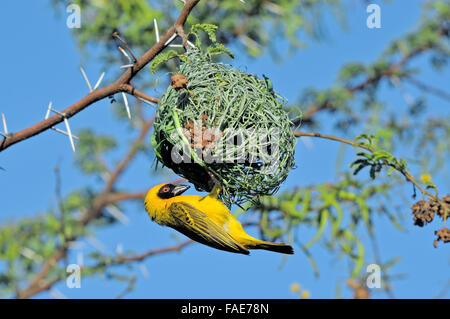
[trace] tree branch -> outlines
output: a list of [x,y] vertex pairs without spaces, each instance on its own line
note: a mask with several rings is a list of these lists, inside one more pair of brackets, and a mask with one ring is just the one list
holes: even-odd
[[[375,152],[375,149],[359,143],[334,136],[317,133],[303,132],[295,131],[294,134],[295,137],[303,137],[301,136],[315,137],[327,139],[336,141],[350,145],[354,147],[357,147],[365,149],[373,153]],[[397,170],[404,176],[406,180],[414,184],[423,194],[428,196],[438,201],[440,201],[438,197],[432,194],[423,188],[415,179],[410,173],[405,170]]]
[[[393,75],[401,68],[406,65],[409,61],[430,49],[434,48],[431,43],[426,43],[416,48],[412,51],[406,54],[399,60],[395,63],[391,64],[388,69],[384,71],[367,78],[358,84],[351,86],[345,88],[348,92],[353,94],[365,90],[369,86],[375,84],[379,82],[384,78],[389,77]],[[324,110],[333,110],[333,104],[327,102],[320,105],[313,105],[308,108],[303,117],[294,123],[295,126],[301,123],[311,123],[314,115]],[[438,33],[440,36],[444,36],[448,34],[448,30],[444,28],[441,28]],[[438,93],[442,97],[443,97],[442,93],[434,91],[433,93]],[[411,78],[405,75],[406,79],[411,81]],[[445,96],[446,99],[449,96]],[[414,84],[418,85],[417,82]]]
[[184,25],[191,11],[200,0],[187,0],[178,18],[174,24],[159,41],[134,63],[133,67],[127,69],[117,81],[103,88],[94,91],[88,94],[80,100],[61,111],[64,117],[57,114],[52,116],[47,119],[40,122],[18,132],[14,133],[4,138],[0,145],[0,152],[17,143],[30,138],[47,130],[64,120],[72,117],[94,103],[107,97],[123,91],[123,84],[129,84],[133,77],[158,55],[167,45],[165,44],[173,34],[175,34],[177,28]]
[[151,97],[140,91],[136,89],[132,86],[128,84],[123,84],[120,91],[128,93],[134,96],[139,97],[145,100],[150,101],[157,104],[158,102],[159,104],[159,99],[152,97]]
[[[141,57],[136,62],[134,67],[129,69],[115,82],[104,88],[92,92],[82,99],[61,112],[68,118],[76,114],[96,101],[124,90],[129,90],[136,92],[128,82],[147,64],[158,54],[165,48],[165,44],[170,37],[175,33],[175,25],[183,25],[192,9],[201,0],[188,0],[181,12],[179,17],[174,25],[166,33],[164,37]],[[111,199],[120,199],[124,200],[126,198],[112,194],[115,183],[137,153],[139,146],[147,135],[153,125],[153,120],[143,122],[140,134],[132,145],[122,161],[117,165],[107,181],[103,191],[95,197],[89,210],[80,217],[79,223],[85,226],[101,214],[104,207],[112,203]],[[52,285],[62,279],[60,278],[54,279],[50,281],[46,281],[46,277],[59,261],[67,255],[68,246],[65,242],[55,252],[52,256],[47,259],[39,272],[30,282],[27,287],[17,292],[17,298],[28,298],[41,292],[50,289]],[[48,119],[6,138],[0,146],[1,151],[14,144],[38,134],[61,122],[64,118],[58,114]],[[130,197],[137,198],[144,195],[142,192]],[[149,97],[140,92],[141,97],[149,100]],[[74,241],[76,237],[67,238],[67,242]],[[156,253],[147,252],[148,256]]]
[[106,263],[100,263],[96,265],[92,266],[84,267],[87,268],[94,269],[106,266],[121,265],[126,263],[139,262],[144,260],[149,257],[170,252],[178,252],[187,246],[195,242],[192,240],[187,240],[177,245],[165,247],[157,249],[151,250],[141,254],[133,256],[127,256],[129,257],[119,255],[119,256],[111,260]]
[[[138,147],[149,131],[152,125],[153,121],[148,121],[143,124],[140,134],[129,150],[124,159],[119,163],[114,171],[110,176],[103,191],[94,198],[91,208],[87,212],[82,215],[78,221],[84,226],[88,225],[92,221],[101,213],[104,208],[111,203],[109,197],[115,183],[136,154]],[[66,238],[66,242],[58,248],[54,254],[49,258],[47,260],[39,272],[30,283],[27,288],[22,290],[17,293],[17,298],[28,298],[51,287],[44,279],[59,261],[66,256],[68,248],[67,242],[74,241],[77,237],[73,236],[72,238]]]

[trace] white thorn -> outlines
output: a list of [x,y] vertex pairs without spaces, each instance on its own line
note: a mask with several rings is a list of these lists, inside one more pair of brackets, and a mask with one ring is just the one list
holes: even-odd
[[75,152],[75,147],[72,135],[68,121],[66,117],[64,117],[64,121],[66,126],[68,135],[70,140],[71,146],[74,152]]
[[130,68],[134,66],[134,64],[128,64],[120,66],[121,69],[126,68]]
[[157,21],[158,20],[154,19],[154,24],[155,30],[156,40],[157,44],[160,40],[158,27],[157,22]]
[[45,119],[49,119],[48,118],[50,114],[52,105],[52,101],[51,100],[48,106],[47,113],[46,111]]
[[[53,127],[50,128],[55,131],[65,135],[68,136],[70,135],[66,132],[60,129]],[[79,137],[75,136],[77,135],[72,135],[73,138],[79,140]]]
[[311,138],[307,136],[305,136],[300,139],[304,145],[305,145],[307,149],[312,150],[314,149],[314,144]]
[[187,39],[187,43],[193,48],[196,48],[194,44],[188,40]]
[[2,112],[2,119],[4,130],[5,135],[9,134],[8,133],[7,125],[6,124],[6,120],[4,115]]
[[110,174],[106,172],[100,172],[100,176],[105,183],[109,178],[110,176]]
[[164,45],[166,46],[170,44],[177,36],[177,35],[175,32],[166,42]]
[[[183,45],[181,44],[170,44],[167,46],[172,47],[183,47]],[[186,40],[187,44],[193,48],[196,48],[194,44],[188,40],[187,41]]]
[[69,125],[68,124],[67,120],[64,115],[64,114],[53,109],[52,108],[52,101],[49,102],[51,103],[49,103],[45,117],[45,119],[48,119],[51,111],[52,112],[53,111],[55,113],[61,115],[59,116],[63,116],[65,122],[67,122],[66,125],[67,128],[68,126],[68,132],[66,132],[60,129],[54,127],[50,127],[50,129],[65,135],[68,136],[71,140],[72,149],[75,151],[75,150],[72,138],[79,140],[79,137],[76,136],[71,134]]
[[147,268],[145,264],[143,263],[139,263],[139,267],[143,276],[146,278],[150,277],[149,276],[149,273]]
[[88,86],[90,92],[92,92],[92,90],[93,92],[92,87],[83,68],[84,67],[80,67],[80,69],[85,80]]
[[132,62],[132,60],[125,50],[121,47],[119,46],[118,48],[123,55],[128,59],[131,64]]
[[122,91],[122,95],[126,109],[127,113],[129,119],[131,119],[131,115],[129,106],[127,98],[125,93],[123,92]]
[[408,105],[413,105],[415,104],[415,100],[413,96],[403,87],[401,82],[397,76],[391,76],[390,79],[394,85],[399,90],[402,95],[403,98]]
[[128,225],[129,223],[130,222],[128,217],[119,210],[116,206],[110,205],[108,206],[106,206],[106,210],[116,219],[121,223],[125,225]]
[[93,90],[96,90],[100,85],[102,81],[105,74],[105,72],[102,72],[102,73],[94,87]]
[[240,35],[238,38],[240,42],[244,44],[244,45],[248,47],[257,48],[259,49],[261,46],[261,45],[246,35]]
[[101,241],[94,237],[90,236],[88,236],[87,238],[86,236],[86,241],[92,245],[95,248],[101,252],[105,254],[107,254],[109,253],[108,249]]
[[51,108],[50,109],[51,111],[61,116],[61,117],[65,117],[65,114],[56,110],[55,110]]
[[137,97],[139,100],[151,106],[153,106],[153,107],[157,105],[156,103],[149,101],[140,97]]
[[20,253],[27,258],[32,260],[38,263],[40,263],[43,261],[43,257],[39,255],[33,250],[29,248],[25,247],[22,247]]
[[116,254],[120,256],[121,254],[122,256],[123,250],[123,245],[124,244],[120,243],[116,246]]

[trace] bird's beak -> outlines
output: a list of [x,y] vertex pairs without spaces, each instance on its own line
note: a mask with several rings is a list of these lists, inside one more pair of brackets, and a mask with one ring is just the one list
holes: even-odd
[[182,194],[190,188],[190,186],[189,185],[179,184],[181,185],[177,185],[173,188],[172,192],[174,196],[177,196]]

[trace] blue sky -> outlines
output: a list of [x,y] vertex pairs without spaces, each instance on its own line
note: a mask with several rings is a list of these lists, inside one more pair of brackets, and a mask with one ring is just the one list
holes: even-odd
[[[65,12],[57,19],[48,1],[28,1],[24,11],[23,3],[10,1],[2,3],[0,13],[0,27],[4,30],[0,55],[2,97],[0,112],[5,113],[9,130],[14,132],[30,126],[43,118],[50,99],[56,109],[62,109],[84,96],[88,91],[79,70],[80,65],[84,66],[91,82],[95,82],[102,71],[115,72],[100,69],[98,61],[80,54],[75,41],[65,23]],[[289,290],[290,283],[296,282],[309,291],[313,298],[334,298],[336,284],[345,282],[348,269],[346,262],[337,262],[335,257],[317,244],[311,250],[320,267],[320,278],[314,278],[310,265],[300,250],[279,269],[282,259],[280,255],[264,251],[254,251],[250,257],[227,253],[196,244],[186,248],[182,252],[148,259],[144,262],[149,274],[148,279],[139,270],[135,290],[126,296],[132,298],[296,298]],[[309,87],[326,88],[332,85],[341,66],[348,61],[373,62],[390,41],[417,25],[422,1],[407,1],[394,1],[388,4],[382,3],[382,29],[370,30],[364,25],[367,15],[361,1],[349,1],[348,30],[343,31],[331,18],[327,16],[327,39],[318,43],[311,42],[306,50],[301,50],[280,64],[272,61],[268,55],[256,61],[239,55],[231,63],[237,67],[246,67],[249,73],[269,75],[276,89],[289,100],[295,100],[301,88]],[[0,224],[36,215],[55,206],[55,181],[53,169],[56,164],[60,165],[63,194],[86,185],[98,185],[94,179],[83,177],[73,165],[74,157],[67,138],[52,131],[47,131],[27,141],[15,145],[0,154],[0,166],[7,170],[0,172]],[[435,250],[432,245],[436,224],[421,228],[414,227],[407,221],[406,233],[399,233],[383,218],[377,220],[379,244],[383,261],[400,254],[402,261],[394,269],[394,273],[407,273],[406,279],[394,282],[396,296],[406,298],[433,298],[448,280],[449,255],[447,246]],[[133,203],[122,207],[130,219],[129,226],[118,225],[99,233],[98,237],[111,254],[118,245],[140,252],[173,244],[174,231],[151,223],[142,206]],[[338,146],[329,141],[313,140],[313,149],[308,149],[299,141],[296,156],[298,168],[292,172],[282,189],[333,180],[335,176],[335,162]],[[124,141],[133,140],[123,123],[114,121],[109,100],[96,103],[70,120],[72,131],[90,127],[97,132],[120,134]],[[82,289],[68,289],[63,283],[54,286],[69,298],[114,298],[124,289],[124,285],[97,277],[82,281]],[[145,189],[170,177],[158,177],[141,174],[149,171],[148,159],[140,156],[118,184],[136,190]],[[448,68],[442,74],[424,73],[423,81],[448,90],[449,77]],[[430,97],[431,111],[448,114],[448,103]],[[384,98],[394,105],[404,106],[405,102],[399,92],[386,92]],[[449,188],[442,177],[437,177],[437,186],[444,190]],[[89,243],[85,243],[84,254],[95,249]],[[348,298],[351,292],[344,287],[343,295]],[[404,186],[407,199],[411,187]],[[352,158],[352,150],[347,150],[348,160]],[[76,254],[71,254],[71,262],[76,262]],[[422,66],[427,62],[420,59],[417,65]],[[51,297],[47,292],[37,297]],[[146,76],[153,76],[146,69]]]

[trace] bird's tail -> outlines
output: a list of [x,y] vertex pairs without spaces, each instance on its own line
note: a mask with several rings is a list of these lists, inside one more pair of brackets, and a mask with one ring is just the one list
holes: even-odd
[[294,254],[294,251],[292,246],[285,244],[278,243],[274,243],[263,241],[261,241],[249,247],[249,246],[246,248],[253,249],[262,249],[280,253],[289,254]]

